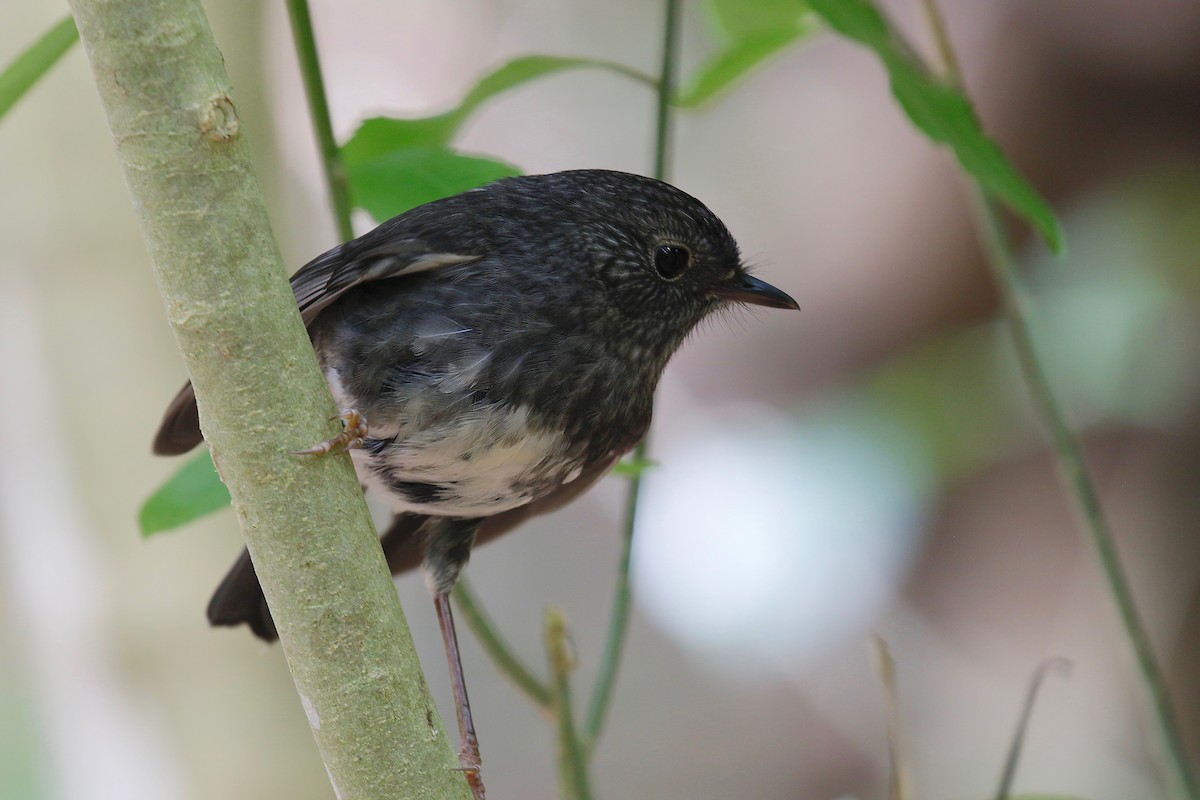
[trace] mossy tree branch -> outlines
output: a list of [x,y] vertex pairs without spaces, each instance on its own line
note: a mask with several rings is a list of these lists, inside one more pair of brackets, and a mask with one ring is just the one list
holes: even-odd
[[242,136],[223,62],[197,0],[71,0],[72,9],[95,76],[171,324],[199,397],[203,428],[226,484],[280,633],[281,643],[338,798],[373,799],[470,797],[444,729],[426,689],[399,603],[348,458],[296,458],[288,453],[333,434],[331,401],[296,309]]

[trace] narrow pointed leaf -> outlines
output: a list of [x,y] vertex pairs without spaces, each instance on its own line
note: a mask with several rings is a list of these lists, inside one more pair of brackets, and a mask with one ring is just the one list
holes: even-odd
[[496,160],[465,155],[446,148],[430,147],[417,147],[396,150],[361,159],[346,159],[345,166],[356,206],[366,209],[377,221],[382,221],[422,204],[474,188],[497,179],[522,174],[518,168]]
[[362,161],[396,151],[417,148],[446,148],[464,121],[486,101],[499,94],[531,81],[565,70],[589,67],[605,69],[654,85],[654,79],[614,62],[582,58],[571,58],[535,55],[518,58],[503,65],[482,78],[470,89],[457,107],[438,115],[409,119],[379,117],[366,120],[342,148],[342,156],[347,162]]
[[419,148],[446,148],[455,133],[459,122],[456,110],[435,116],[413,119],[378,117],[365,120],[354,134],[341,148],[342,160],[347,163],[361,162],[382,156],[395,151]]
[[496,95],[531,81],[568,69],[597,68],[613,72],[646,84],[652,87],[657,85],[657,81],[653,78],[616,62],[595,59],[533,55],[514,59],[481,79],[467,94],[455,113],[464,118],[478,108],[482,103]]
[[196,454],[170,479],[145,502],[140,510],[138,520],[142,535],[147,537],[160,532],[174,529],[213,512],[229,507],[231,500],[228,491],[215,470],[208,449],[204,448],[202,452]]
[[961,90],[939,79],[916,57],[912,49],[889,24],[881,12],[868,0],[811,0],[810,5],[836,32],[869,48],[880,58],[889,76],[893,94],[914,125],[933,141],[951,147],[965,170],[975,179],[983,190],[1027,220],[1056,253],[1062,250],[1062,235],[1058,221],[1048,203],[1019,173],[994,141],[986,135],[970,101]]
[[12,107],[70,48],[79,39],[73,18],[68,15],[48,31],[5,69],[0,75],[0,119],[4,116]]
[[708,0],[705,7],[709,21],[727,41],[736,41],[754,37],[769,31],[791,28],[808,10],[808,4],[799,0]]
[[806,3],[799,0],[708,0],[705,6],[710,27],[721,44],[720,49],[710,57],[689,77],[673,102],[678,107],[691,108],[704,104],[789,45],[818,29],[816,17],[811,13]]
[[616,463],[612,470],[612,474],[620,477],[631,478],[637,477],[643,474],[646,470],[654,468],[660,465],[658,461],[651,459],[639,458],[635,456],[631,456]]
[[734,42],[705,62],[689,80],[675,101],[675,105],[685,108],[694,108],[707,102],[774,55],[812,31],[813,26],[797,22],[787,27],[760,32]]

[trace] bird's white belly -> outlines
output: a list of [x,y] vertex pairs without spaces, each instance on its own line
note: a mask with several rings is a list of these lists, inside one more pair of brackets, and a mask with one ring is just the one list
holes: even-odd
[[[458,422],[443,436],[436,430],[416,432],[407,438],[401,433],[396,442],[378,454],[358,450],[352,455],[362,483],[388,501],[395,511],[454,516],[488,516],[526,504],[579,474],[582,465],[564,452],[562,434],[521,428],[520,422],[527,412],[519,408],[490,418],[486,423]],[[437,499],[423,499],[420,492],[405,492],[398,482],[437,487]]]
[[[581,455],[571,452],[564,432],[537,425],[527,407],[480,404],[437,420],[424,413],[418,399],[401,419],[375,419],[366,411],[368,434],[367,447],[350,451],[361,483],[397,511],[445,516],[488,516],[521,506],[576,478],[584,468]],[[327,370],[326,376],[341,408],[356,408],[355,399],[344,390],[335,371]],[[386,440],[386,444],[373,449],[372,441]]]

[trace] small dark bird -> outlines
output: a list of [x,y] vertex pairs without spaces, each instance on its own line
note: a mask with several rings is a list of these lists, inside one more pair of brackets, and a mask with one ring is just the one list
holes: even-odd
[[[450,666],[463,748],[460,756],[480,799],[479,751],[467,700],[448,597],[475,544],[507,532],[525,519],[558,508],[591,486],[644,437],[650,423],[654,390],[667,361],[699,321],[733,302],[797,310],[789,295],[746,273],[733,238],[715,214],[690,195],[657,180],[613,171],[582,170],[507,179],[415,208],[314,259],[291,278],[295,298],[346,426],[342,435],[305,451],[311,455],[349,448],[361,482],[391,503],[396,517],[380,541],[394,574],[421,564],[438,613]],[[263,640],[278,636],[248,554],[244,550],[208,605],[212,625],[247,625]],[[181,454],[202,442],[194,394],[189,384],[172,402],[153,444],[157,454]]]

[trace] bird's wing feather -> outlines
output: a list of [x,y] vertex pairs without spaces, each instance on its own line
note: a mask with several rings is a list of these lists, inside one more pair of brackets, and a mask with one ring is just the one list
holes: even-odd
[[369,236],[337,247],[318,257],[296,273],[291,280],[293,292],[306,325],[310,325],[320,312],[350,289],[368,282],[401,277],[446,267],[465,264],[478,259],[479,255],[437,251],[419,239],[383,239],[372,242]]
[[[454,253],[430,244],[420,238],[402,236],[395,228],[404,218],[399,218],[357,239],[329,250],[300,269],[291,279],[291,286],[305,325],[310,326],[323,310],[352,288],[373,281],[384,280],[469,263],[480,258],[480,253]],[[194,392],[190,383],[183,387],[169,405],[153,443],[153,453],[161,455],[175,455],[187,452],[202,442]]]

